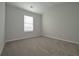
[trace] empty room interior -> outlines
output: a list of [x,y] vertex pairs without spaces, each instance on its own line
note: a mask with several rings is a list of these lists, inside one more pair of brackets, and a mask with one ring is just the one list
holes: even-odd
[[0,2],[0,55],[3,56],[78,56],[79,54],[79,2]]

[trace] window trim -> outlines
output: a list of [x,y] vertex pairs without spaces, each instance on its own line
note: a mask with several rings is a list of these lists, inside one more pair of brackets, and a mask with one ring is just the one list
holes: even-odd
[[31,17],[33,18],[32,26],[33,30],[25,30],[25,22],[24,23],[24,32],[33,32],[34,31],[34,17],[32,16],[24,15],[24,22],[25,20],[25,18],[26,16]]

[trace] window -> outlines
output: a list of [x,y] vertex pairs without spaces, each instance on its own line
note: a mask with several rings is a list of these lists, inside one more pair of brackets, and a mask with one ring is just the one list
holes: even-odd
[[24,32],[33,31],[33,17],[24,15]]

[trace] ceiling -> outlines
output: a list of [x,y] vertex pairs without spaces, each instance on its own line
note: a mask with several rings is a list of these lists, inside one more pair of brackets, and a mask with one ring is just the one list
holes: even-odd
[[6,4],[9,4],[23,9],[26,10],[37,13],[41,14],[45,14],[44,13],[48,11],[46,10],[50,10],[54,8],[53,7],[64,5],[69,5],[67,6],[72,5],[78,5],[79,7],[79,3],[77,2],[9,2]]

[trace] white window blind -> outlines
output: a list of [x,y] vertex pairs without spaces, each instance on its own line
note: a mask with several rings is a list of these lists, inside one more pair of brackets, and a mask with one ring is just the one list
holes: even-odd
[[33,31],[33,17],[24,15],[24,32]]

